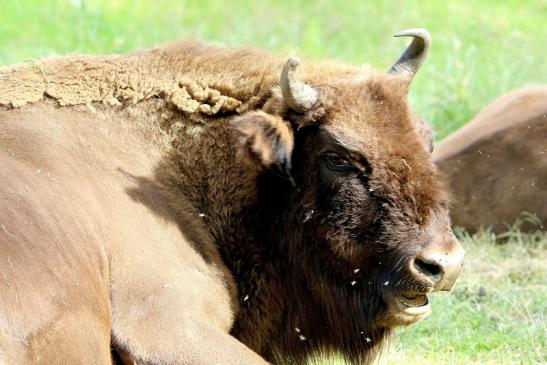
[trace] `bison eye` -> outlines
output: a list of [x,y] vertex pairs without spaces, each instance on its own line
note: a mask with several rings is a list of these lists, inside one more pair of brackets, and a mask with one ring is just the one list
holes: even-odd
[[324,155],[326,165],[329,170],[337,172],[345,172],[354,171],[355,167],[348,161],[337,154],[333,152],[329,152]]

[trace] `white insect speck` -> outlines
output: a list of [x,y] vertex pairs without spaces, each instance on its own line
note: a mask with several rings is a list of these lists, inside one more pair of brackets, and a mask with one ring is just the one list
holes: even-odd
[[302,341],[306,341],[308,339],[303,335],[299,335],[299,339]]
[[364,332],[362,331],[360,331],[360,334],[364,334]]
[[205,214],[203,213],[199,213],[199,217],[203,218],[204,216],[205,218]]
[[301,332],[300,328],[296,327],[295,326],[295,330],[298,334],[299,333]]
[[386,281],[386,283],[385,281],[383,285],[386,286],[389,284],[389,281]]
[[478,152],[481,156],[482,155],[482,151],[480,150],[478,150]]
[[351,281],[350,284],[353,286],[358,282],[354,280],[355,281]]
[[305,216],[303,220],[304,223],[311,219],[314,213],[314,210],[313,209],[311,210],[307,212],[306,212]]
[[369,343],[373,341],[368,337],[365,338],[366,342],[368,342]]
[[360,271],[360,268],[357,268],[352,271],[356,274]]
[[245,301],[247,301],[249,299],[249,295],[247,295],[242,299]]

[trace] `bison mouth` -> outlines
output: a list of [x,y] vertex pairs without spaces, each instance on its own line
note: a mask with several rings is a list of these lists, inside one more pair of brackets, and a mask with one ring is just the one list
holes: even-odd
[[409,325],[427,317],[431,314],[431,307],[427,295],[422,293],[417,293],[410,292],[406,293],[394,294],[386,298],[387,312],[385,318],[382,322],[383,325],[390,327],[404,325]]
[[399,298],[400,302],[407,307],[423,307],[428,305],[429,301],[427,295],[423,294],[408,293],[404,294],[401,294]]

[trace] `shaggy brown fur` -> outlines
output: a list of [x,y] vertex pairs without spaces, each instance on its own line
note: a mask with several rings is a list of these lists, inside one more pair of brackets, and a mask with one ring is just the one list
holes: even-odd
[[[351,363],[371,360],[394,325],[402,323],[386,303],[398,292],[432,290],[427,283],[409,274],[407,261],[426,248],[439,247],[448,252],[459,248],[448,226],[447,200],[428,151],[430,132],[406,106],[407,79],[338,64],[305,62],[299,70],[302,79],[319,91],[320,101],[306,114],[293,113],[285,105],[276,85],[284,58],[252,50],[215,48],[184,42],[124,56],[72,56],[5,68],[0,71],[0,207],[0,278],[0,349],[9,348],[19,363],[111,363],[110,343],[123,361],[143,363],[243,364],[277,360],[286,357],[297,363],[313,352],[341,351]],[[324,153],[330,151],[351,162],[352,169],[338,173]]]
[[511,92],[494,101],[462,128],[438,145],[434,154],[435,161],[446,176],[454,193],[456,203],[451,212],[453,223],[474,232],[481,227],[487,227],[498,233],[504,232],[518,219],[522,212],[529,212],[536,216],[541,223],[539,228],[536,223],[527,223],[520,226],[524,231],[547,227],[547,86],[529,86]]

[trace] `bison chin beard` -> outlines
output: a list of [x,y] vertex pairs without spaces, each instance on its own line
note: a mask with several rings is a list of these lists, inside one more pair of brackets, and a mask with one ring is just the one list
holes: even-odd
[[272,354],[281,354],[289,359],[291,363],[304,363],[309,356],[330,354],[343,356],[348,363],[355,364],[370,363],[382,348],[386,338],[390,335],[391,329],[378,323],[378,318],[385,318],[386,306],[383,299],[378,267],[363,263],[359,268],[337,257],[332,250],[327,248],[330,244],[317,236],[325,237],[312,219],[307,221],[302,213],[294,213],[286,221],[285,232],[292,232],[283,236],[289,238],[283,251],[288,254],[290,265],[284,275],[284,285],[288,286],[287,293],[299,293],[299,297],[286,297],[287,316],[279,331],[280,339],[272,349]]

